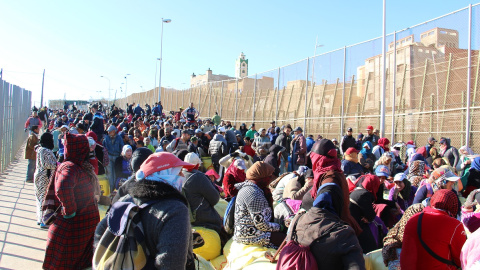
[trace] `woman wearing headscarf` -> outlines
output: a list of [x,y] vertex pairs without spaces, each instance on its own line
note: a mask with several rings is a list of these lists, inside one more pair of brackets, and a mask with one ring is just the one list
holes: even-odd
[[363,174],[363,169],[362,165],[358,162],[358,155],[359,151],[353,147],[350,147],[345,151],[344,156],[344,160],[341,161],[342,167],[342,169],[346,177],[349,176],[353,176],[357,178],[361,175]]
[[223,181],[223,187],[225,194],[226,197],[233,197],[237,195],[238,191],[235,187],[235,184],[244,182],[246,178],[245,170],[247,169],[245,163],[245,161],[241,158],[234,160],[227,169],[224,176]]
[[64,138],[65,146],[65,161],[57,167],[54,178],[49,185],[43,209],[47,214],[59,210],[55,220],[49,229],[43,269],[84,269],[92,265],[94,232],[99,220],[98,207],[94,195],[99,188],[97,179],[92,166],[88,161],[89,149],[88,138],[84,135],[76,135],[67,133]]
[[[476,189],[480,188],[480,157],[476,157],[471,164],[471,166],[467,173],[468,174],[464,192],[463,191],[463,196],[466,197],[470,194],[470,192]],[[463,181],[463,176],[462,179]]]
[[385,266],[387,266],[389,270],[393,270],[400,269],[400,256],[402,248],[405,226],[410,218],[416,214],[421,212],[424,208],[423,204],[414,204],[409,207],[405,212],[399,222],[391,229],[389,231],[386,236],[383,240],[384,245],[382,249],[382,255]]
[[132,147],[129,145],[124,145],[122,149],[121,155],[115,160],[115,174],[116,178],[115,185],[115,189],[117,189],[131,176],[132,172],[132,171],[130,163],[133,151],[132,152]]
[[460,174],[458,175],[462,175],[464,174],[459,172],[465,170],[472,162],[469,157],[470,156],[476,155],[475,154],[471,148],[465,145],[458,149],[458,151],[460,155],[460,159],[455,169],[458,171],[456,172]]
[[[194,269],[194,257],[192,249],[192,235],[187,201],[181,192],[185,179],[182,168],[191,169],[195,166],[186,162],[167,152],[162,152],[149,155],[135,175],[136,180],[129,190],[129,194],[121,198],[120,201],[129,201],[133,199],[134,203],[138,205],[154,200],[156,201],[145,212],[141,212],[141,221],[144,229],[146,245],[151,254],[148,258],[147,265],[144,269]],[[108,216],[100,222],[95,233],[95,243],[98,243],[108,226]],[[111,209],[115,215],[115,204]]]
[[425,162],[420,160],[419,160],[411,162],[410,164],[408,173],[406,177],[407,179],[412,185],[413,186],[418,188],[421,182],[424,178],[423,177],[425,173]]
[[57,165],[56,158],[52,150],[54,147],[54,139],[52,133],[44,132],[40,138],[39,145],[36,146],[35,150],[37,153],[36,165],[36,169],[34,175],[35,194],[36,198],[37,214],[37,225],[39,225],[43,228],[45,226],[42,221],[42,203],[45,197],[46,192],[50,177],[53,173]]
[[367,141],[363,143],[362,148],[358,156],[360,164],[361,164],[364,169],[365,174],[366,173],[373,172],[373,167],[376,160],[375,156],[372,152],[372,146],[371,142]]
[[437,148],[433,147],[429,150],[430,156],[426,158],[426,162],[432,169],[433,165],[433,161],[437,159],[442,157],[440,156]]
[[239,190],[236,198],[235,207],[235,225],[233,238],[236,242],[248,245],[259,245],[269,247],[279,247],[287,235],[279,232],[281,227],[280,224],[271,222],[273,215],[273,200],[272,195],[268,186],[271,181],[274,168],[266,163],[260,161],[255,163],[246,173],[246,181],[235,186]]
[[401,173],[397,173],[394,178],[394,182],[395,186],[390,189],[388,198],[389,200],[397,203],[402,211],[404,211],[413,204],[413,202],[417,188],[411,185],[410,181],[406,180],[406,175]]
[[426,199],[432,197],[435,192],[442,189],[453,190],[455,184],[460,178],[451,171],[452,170],[442,167],[433,171],[428,179],[424,180],[421,184],[417,191],[413,202],[414,204],[418,203],[422,203]]
[[302,208],[308,210],[313,206],[313,202],[316,198],[318,188],[325,183],[335,183],[342,189],[344,202],[342,211],[339,215],[341,219],[349,224],[358,235],[362,230],[357,222],[352,216],[348,207],[349,203],[349,191],[345,176],[342,171],[340,161],[337,157],[336,147],[331,140],[323,139],[315,143],[310,154],[310,157],[312,161],[312,168],[314,175],[313,186],[308,194],[306,193],[302,201]]
[[[298,214],[298,217],[292,222],[297,222],[295,232],[296,240],[300,245],[309,247],[317,263],[318,269],[365,269],[365,263],[360,245],[353,229],[346,223],[340,219],[340,214],[343,210],[344,206],[344,201],[342,188],[338,185],[334,183],[326,183],[319,187],[316,198],[311,209],[303,214]],[[281,262],[283,256],[289,255],[285,248],[280,255],[279,262]],[[288,238],[290,241],[293,232],[290,232]]]
[[378,248],[377,242],[370,228],[369,224],[375,219],[376,213],[373,206],[374,201],[377,199],[377,193],[381,184],[379,178],[374,175],[369,174],[362,177],[364,178],[359,187],[355,188],[350,195],[349,209],[352,216],[360,226],[362,230],[362,233],[358,235],[358,239],[362,248],[363,253],[367,253]]
[[269,149],[269,153],[267,156],[264,160],[264,162],[270,165],[275,168],[274,175],[276,177],[278,177],[280,173],[280,160],[281,162],[280,156],[285,149],[286,148],[279,145],[273,144]]
[[374,147],[373,146],[372,152],[375,156],[377,160],[385,153],[390,151],[390,146],[389,148],[390,141],[386,138],[380,138],[378,141],[377,145]]
[[454,168],[456,168],[458,163],[460,160],[460,158],[458,150],[454,147],[450,145],[450,139],[448,138],[441,138],[439,143],[440,145],[440,155],[448,161],[450,166]]
[[[458,199],[454,192],[450,190],[444,189],[436,192],[432,197],[429,206],[409,219],[405,227],[402,247],[402,251],[400,255],[400,264],[402,269],[457,269],[460,265],[460,255],[462,247],[466,240],[465,232],[462,223],[456,219],[459,207]],[[431,254],[436,254],[437,258]],[[442,262],[438,258],[443,260]]]

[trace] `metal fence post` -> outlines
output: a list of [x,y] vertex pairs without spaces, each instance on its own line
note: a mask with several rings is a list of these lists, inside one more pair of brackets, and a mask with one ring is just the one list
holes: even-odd
[[235,109],[234,124],[236,125],[237,118],[237,114],[238,98],[238,78],[236,79],[235,94]]
[[395,115],[396,95],[396,72],[397,74],[396,65],[396,30],[394,33],[394,38],[393,45],[394,43],[393,56],[393,81],[392,88],[393,88],[391,92],[392,94],[392,127],[391,144],[393,145],[395,141]]
[[469,4],[469,17],[468,38],[468,62],[467,83],[467,99],[466,120],[466,132],[465,137],[466,135],[465,143],[468,147],[469,146],[470,128],[470,105],[471,101],[470,97],[471,85],[471,43],[472,39],[471,35],[472,29],[472,6],[473,5]]
[[345,94],[346,76],[346,45],[344,48],[344,53],[343,72],[343,82],[342,95],[341,114],[341,123],[340,130],[339,139],[342,138],[342,137],[344,133],[344,118],[345,110],[344,112],[345,106]]
[[307,60],[306,77],[305,97],[305,106],[304,123],[304,134],[306,134],[307,130],[306,122],[307,118],[307,107],[308,95],[308,91],[309,73],[309,62],[310,58],[308,56]]
[[280,66],[278,69],[277,83],[276,100],[276,110],[275,119],[276,123],[278,121],[279,105],[279,98],[280,82]]
[[224,117],[223,116],[223,104],[224,98],[223,91],[224,93],[223,89],[224,91],[224,81],[220,82],[222,83],[221,86],[221,96],[220,111],[220,116]]
[[257,74],[255,74],[254,87],[253,100],[252,104],[253,103],[252,121],[253,124],[255,121],[255,117],[256,105],[255,101],[256,103],[256,97],[257,81]]

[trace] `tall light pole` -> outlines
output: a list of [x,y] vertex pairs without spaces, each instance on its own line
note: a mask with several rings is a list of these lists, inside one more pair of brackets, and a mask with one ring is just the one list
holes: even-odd
[[108,105],[110,108],[110,98],[111,100],[110,92],[110,88],[111,84],[110,83],[110,79],[107,77],[102,75],[99,77],[107,79],[109,83],[108,90]]
[[127,76],[131,75],[132,74],[127,74],[124,76],[125,80],[125,100],[127,97]]
[[171,21],[171,19],[164,19],[162,17],[161,39],[161,44],[160,59],[159,78],[159,88],[158,97],[158,101],[161,101],[161,82],[162,64],[162,59],[163,41],[163,24],[166,23],[170,23]]
[[155,81],[153,90],[154,89],[157,87],[156,80],[157,75],[158,71],[158,67],[157,62],[158,60],[159,62],[160,58],[156,58],[155,65],[156,63],[156,70],[155,77],[154,81]]

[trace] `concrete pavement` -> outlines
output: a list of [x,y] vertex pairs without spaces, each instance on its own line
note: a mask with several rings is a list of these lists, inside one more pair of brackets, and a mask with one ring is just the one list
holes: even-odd
[[36,210],[33,183],[24,183],[27,166],[27,162],[23,158],[23,153],[24,149],[22,147],[14,161],[0,177],[0,269],[26,269],[31,270],[38,269],[42,269],[42,265],[46,246],[47,230],[39,228],[36,222]]

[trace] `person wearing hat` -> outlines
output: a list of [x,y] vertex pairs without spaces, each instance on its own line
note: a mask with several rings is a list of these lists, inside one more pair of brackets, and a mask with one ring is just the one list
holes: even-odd
[[425,158],[429,158],[431,156],[430,151],[433,147],[434,149],[435,144],[437,141],[434,137],[430,137],[427,139],[427,143],[426,146],[425,146],[418,148],[416,152],[419,153],[425,153],[424,156]]
[[270,122],[271,126],[267,129],[267,134],[269,137],[271,142],[273,138],[273,137],[276,133],[275,130],[276,128],[275,121]]
[[360,151],[361,150],[363,145],[363,141],[364,135],[361,133],[360,132],[357,136],[355,147],[356,149]]
[[429,178],[421,183],[419,188],[415,195],[413,203],[422,203],[426,199],[430,198],[433,194],[439,190],[445,189],[449,190],[453,190],[455,184],[460,178],[449,169],[442,166],[442,167],[436,169],[431,173]]
[[374,134],[374,130],[373,126],[369,125],[366,130],[367,131],[367,135],[363,137],[363,142],[367,142],[367,141],[371,142],[372,146],[373,147],[377,145],[379,138],[380,140],[379,136],[378,136]]
[[388,200],[392,201],[397,203],[402,211],[403,213],[409,207],[413,204],[413,202],[417,188],[410,183],[406,177],[406,175],[402,173],[397,173],[394,178],[394,184],[395,186],[390,189],[389,194]]
[[425,207],[421,213],[418,213],[409,219],[406,225],[403,237],[402,250],[400,256],[400,263],[401,269],[459,269],[461,264],[460,257],[461,251],[463,246],[466,241],[466,236],[463,224],[456,219],[459,209],[458,199],[456,195],[452,190],[444,189],[433,194],[430,201],[430,206]]
[[107,130],[109,136],[105,136],[103,140],[103,145],[106,149],[108,153],[109,159],[109,163],[106,169],[107,177],[108,177],[111,191],[114,191],[116,177],[115,176],[115,165],[116,159],[121,155],[124,144],[123,139],[117,133],[117,129],[112,124]]
[[40,130],[38,126],[35,125],[30,127],[30,134],[27,140],[24,158],[28,160],[25,183],[33,183],[34,179],[34,175],[36,168],[36,164],[37,154],[35,150],[36,146],[38,145],[39,141],[38,135]]
[[237,195],[238,191],[235,187],[235,184],[241,183],[245,181],[246,177],[245,173],[247,169],[245,162],[242,158],[235,158],[228,167],[223,178],[223,185],[225,196],[229,198],[233,197]]
[[342,162],[342,169],[346,177],[351,176],[353,176],[357,178],[363,174],[363,168],[361,164],[359,162],[358,155],[359,151],[355,148],[353,147],[349,147],[344,153],[344,159],[340,162]]
[[91,106],[91,112],[93,116],[92,118],[92,122],[89,128],[89,130],[93,131],[96,134],[99,141],[102,141],[103,139],[105,129],[104,128],[104,120],[103,116],[99,110],[97,109],[99,108],[97,104],[95,104]]
[[372,143],[369,141],[365,141],[360,152],[358,157],[360,163],[364,169],[364,173],[369,173],[373,172],[374,162],[375,164],[376,159],[375,155],[372,152]]
[[[312,169],[307,169],[306,171],[300,174],[297,173],[292,179],[287,181],[284,188],[282,197],[285,199],[298,200],[302,200],[305,195],[311,188],[313,184],[314,176]],[[301,167],[307,167],[303,166]]]
[[[149,249],[151,255],[147,257],[147,265],[144,269],[192,269],[194,262],[191,233],[190,216],[187,199],[181,193],[185,180],[183,168],[188,169],[193,169],[195,165],[185,162],[168,152],[150,154],[140,167],[135,175],[136,180],[128,190],[128,195],[121,197],[119,201],[132,201],[138,205],[151,201],[156,201],[145,211],[139,212],[144,230],[146,245]],[[108,216],[99,223],[95,235],[94,244],[98,242],[108,226]],[[110,211],[112,216],[116,214],[114,203]]]
[[304,136],[303,135],[303,130],[301,127],[297,127],[293,130],[295,135],[291,143],[291,152],[292,158],[291,158],[293,170],[297,170],[299,166],[305,165],[307,161],[307,151],[306,140]]
[[354,147],[355,149],[356,145],[356,141],[354,137],[353,136],[353,130],[350,126],[349,128],[348,126],[346,135],[343,136],[340,143],[340,149],[342,154],[346,154],[344,153],[349,149],[347,148]]
[[25,130],[25,131],[30,130],[34,126],[38,126],[40,130],[42,127],[42,121],[39,116],[38,117],[37,111],[32,111],[32,116],[29,117],[26,121],[24,126]]
[[380,186],[375,198],[374,204],[374,208],[377,216],[380,217],[384,224],[389,228],[393,227],[398,220],[397,216],[401,214],[400,206],[395,202],[391,200],[386,200],[383,196],[384,190],[389,190],[396,185],[389,182],[388,179],[390,178],[391,172],[388,166],[384,165],[378,165],[375,170],[375,175],[379,178],[380,182]]
[[198,155],[199,155],[199,141],[197,137],[196,136],[192,136],[190,140],[191,143],[189,144],[187,149],[189,153],[194,153]]
[[394,166],[393,167],[395,171],[394,172],[395,175],[400,172],[403,172],[405,169],[405,164],[403,164],[403,163],[400,156],[400,152],[404,144],[402,143],[397,143],[392,146],[391,153],[392,153],[394,158],[392,161],[393,164],[394,162]]

